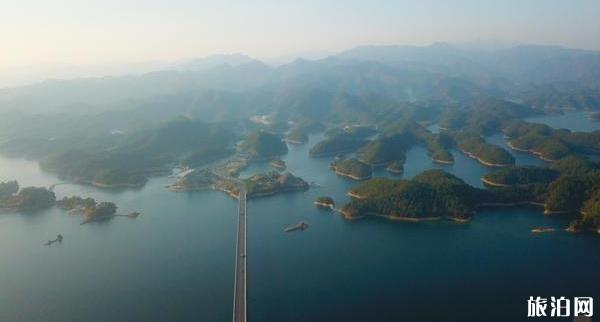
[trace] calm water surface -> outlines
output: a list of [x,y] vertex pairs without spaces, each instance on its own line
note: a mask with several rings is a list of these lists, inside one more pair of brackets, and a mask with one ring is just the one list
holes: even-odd
[[569,112],[565,112],[562,114],[546,115],[527,118],[527,121],[546,124],[554,128],[561,129],[568,129],[572,131],[582,131],[586,132],[600,130],[600,122],[590,120],[586,113],[581,111],[573,111]]
[[[308,159],[308,148],[318,140],[314,135],[308,145],[293,146],[283,159],[293,173],[322,186],[308,191],[248,201],[249,317],[250,321],[453,321],[525,321],[528,296],[600,296],[600,237],[588,235],[572,235],[562,232],[534,235],[529,230],[538,226],[563,228],[570,219],[563,217],[546,217],[534,209],[482,211],[467,225],[451,223],[398,223],[373,219],[350,222],[333,213],[315,208],[312,202],[319,195],[331,195],[339,205],[349,200],[344,194],[357,183],[337,176],[328,169],[330,158]],[[81,218],[54,208],[36,213],[0,215],[0,321],[231,321],[232,312],[236,217],[236,201],[219,192],[173,193],[163,188],[173,179],[156,177],[140,190],[106,191],[78,185],[60,185],[55,188],[58,197],[75,194],[115,202],[123,214],[137,209],[143,213],[138,219],[117,218],[109,222],[80,225]],[[403,177],[409,178],[426,169],[440,168],[455,174],[471,184],[481,186],[479,176],[491,170],[455,151],[456,164],[449,166],[433,165],[424,148],[416,147],[409,151]],[[47,185],[58,182],[54,176],[41,172],[33,161],[0,158],[0,180],[17,179],[24,185]],[[300,233],[283,233],[282,229],[301,220],[310,223],[310,229]],[[49,247],[42,245],[58,233],[66,236],[62,244]],[[266,163],[252,166],[244,175],[270,168]],[[518,163],[535,162],[516,154]],[[386,172],[377,169],[376,176],[389,176]]]

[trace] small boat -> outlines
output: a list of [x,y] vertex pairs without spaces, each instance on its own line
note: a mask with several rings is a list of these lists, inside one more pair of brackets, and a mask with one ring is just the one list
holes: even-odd
[[56,242],[57,242],[61,243],[63,239],[63,236],[60,234],[58,234],[56,238],[57,239],[52,240],[48,240],[44,245],[49,246]]
[[284,232],[292,232],[298,230],[302,230],[302,231],[308,228],[309,225],[306,223],[302,221],[293,226],[288,227],[284,229]]
[[132,218],[137,218],[140,214],[139,212],[135,211],[130,213],[127,216],[127,217]]
[[535,228],[530,231],[533,233],[540,233],[553,232],[557,230],[554,228]]

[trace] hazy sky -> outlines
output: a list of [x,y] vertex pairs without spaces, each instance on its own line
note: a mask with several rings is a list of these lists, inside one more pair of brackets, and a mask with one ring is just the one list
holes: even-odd
[[218,53],[242,52],[258,58],[273,57],[315,50],[334,51],[364,44],[427,44],[438,41],[457,42],[476,40],[500,40],[531,43],[564,45],[581,48],[600,49],[600,0],[481,0],[357,1],[267,0],[263,1],[119,0],[0,0],[0,68],[50,62],[64,62],[82,64],[113,62],[133,62],[159,60],[174,60]]

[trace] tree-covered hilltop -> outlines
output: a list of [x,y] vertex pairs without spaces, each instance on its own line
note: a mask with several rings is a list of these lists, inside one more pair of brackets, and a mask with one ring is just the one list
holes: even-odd
[[510,138],[509,145],[516,150],[530,152],[539,156],[543,159],[549,161],[557,160],[570,155],[583,154],[600,154],[600,130],[592,132],[574,132],[564,129],[554,129],[549,126],[541,124],[531,123],[519,120],[514,120],[505,126],[502,130],[504,134]]
[[17,181],[10,181],[6,182],[0,182],[0,198],[12,195],[18,192],[19,188],[19,185]]
[[586,158],[579,157],[573,156],[569,156],[550,163],[549,167],[559,172],[564,176],[585,176],[591,173],[596,171],[600,171],[600,162],[594,162]]
[[372,174],[372,167],[354,158],[350,158],[348,159],[336,160],[331,165],[334,170],[336,174],[356,180],[365,180],[371,178]]
[[291,129],[287,133],[285,138],[288,143],[295,144],[302,144],[308,142],[308,133],[314,133],[323,131],[326,127],[320,122],[314,120],[310,118],[303,117],[297,118],[291,121],[292,125]]
[[396,161],[392,161],[391,163],[387,165],[386,170],[391,173],[394,174],[402,174],[404,171],[404,162],[397,160]]
[[295,176],[288,172],[281,174],[275,171],[272,171],[267,173],[257,174],[243,180],[243,183],[245,187],[247,196],[248,198],[267,196],[282,192],[293,191],[299,191],[307,190],[309,187],[308,183],[301,178]]
[[379,178],[367,181],[351,191],[352,195],[356,196],[351,202],[345,205],[342,211],[346,217],[352,217],[373,214],[378,214],[394,218],[415,219],[415,220],[433,217],[448,217],[465,218],[471,216],[480,193],[479,189],[473,188],[457,177],[440,170],[429,170],[418,175],[411,180],[395,180]]
[[183,157],[180,162],[182,166],[193,167],[198,167],[203,166],[212,162],[218,160],[222,159],[234,153],[234,149],[230,148],[226,146],[206,146],[193,151]]
[[[414,145],[424,145],[428,150],[434,162],[445,163],[453,163],[454,159],[449,150],[453,143],[452,138],[446,134],[434,134],[430,132],[421,125],[410,119],[404,119],[397,122],[389,123],[384,129],[381,135],[364,146],[357,153],[361,161],[375,166],[393,163],[403,164],[405,159],[406,152]],[[398,165],[391,168],[399,169]]]
[[346,125],[342,127],[337,127],[331,128],[325,131],[324,135],[329,138],[337,136],[342,135],[347,138],[362,139],[366,139],[378,133],[372,126],[358,125]]
[[441,114],[439,122],[439,127],[444,130],[464,131],[473,132],[482,135],[489,135],[502,129],[506,124],[512,120],[519,119],[532,115],[539,114],[539,112],[525,106],[511,102],[495,98],[483,96],[468,102],[465,107],[448,106],[444,108]]
[[430,154],[434,162],[439,163],[446,164],[450,164],[454,163],[454,158],[449,149],[452,145],[452,138],[444,133],[439,134],[430,134],[426,135],[423,139]]
[[565,84],[558,86],[547,84],[543,85],[531,85],[521,90],[519,95],[527,105],[540,109],[544,109],[551,108],[569,110],[592,110],[600,108],[600,95],[597,91],[590,88],[580,87],[574,84],[569,86],[564,86]]
[[539,167],[513,167],[500,170],[486,176],[491,182],[487,189],[480,189],[469,186],[461,180],[440,170],[425,171],[411,180],[394,180],[383,178],[372,179],[352,189],[349,193],[353,200],[343,208],[344,215],[351,217],[372,214],[380,214],[393,218],[416,219],[427,217],[464,217],[479,207],[490,206],[502,206],[528,204],[536,204],[544,207],[545,213],[581,213],[581,217],[572,223],[573,230],[579,230],[583,227],[597,229],[598,217],[600,182],[600,164],[583,160],[572,162],[573,166],[569,167],[568,162],[577,159],[570,158],[563,162],[557,161],[557,168]]
[[278,135],[265,131],[259,130],[248,134],[240,147],[243,152],[248,154],[253,160],[262,160],[275,158],[287,153],[287,146]]
[[364,145],[367,141],[361,139],[349,138],[344,135],[338,135],[324,140],[319,142],[309,149],[309,157],[318,157],[331,156],[336,155],[342,153],[352,152]]
[[63,199],[56,201],[56,207],[66,210],[81,209],[85,209],[95,207],[97,203],[93,198],[84,198],[77,196],[70,197],[63,197]]
[[0,210],[11,211],[28,211],[42,209],[50,207],[54,205],[56,198],[54,192],[47,190],[49,189],[38,187],[27,187],[19,190],[18,193],[8,194],[0,196]]
[[289,131],[286,135],[286,140],[288,143],[295,144],[302,144],[307,142],[308,140],[308,135],[307,131],[301,128],[296,128]]
[[387,136],[382,136],[364,145],[357,153],[357,155],[362,162],[374,166],[385,165],[393,161],[400,160],[404,161],[406,152],[414,143],[414,137],[408,133],[400,133]]
[[394,161],[404,162],[406,151],[411,147],[418,142],[420,133],[427,133],[426,129],[409,119],[404,119],[400,121],[388,124],[379,136],[362,147],[357,151],[357,155],[360,160],[365,163],[374,166],[386,165]]
[[486,183],[492,185],[510,186],[513,185],[536,184],[548,184],[556,179],[559,175],[558,171],[546,167],[526,166],[516,166],[512,167],[504,168],[486,175],[481,178]]
[[333,208],[335,207],[335,204],[334,199],[328,196],[320,196],[319,198],[318,196],[314,202],[316,205],[320,207]]
[[459,149],[470,157],[474,158],[484,165],[493,166],[509,166],[515,164],[515,159],[509,152],[502,148],[486,142],[482,137],[474,133],[462,132],[460,133],[456,133],[453,137],[456,144]]
[[[520,201],[528,200],[543,204],[546,213],[571,213],[584,212],[585,205],[589,199],[593,199],[594,194],[600,187],[600,163],[572,156],[551,163],[549,167],[523,166],[504,169],[486,175],[482,179],[492,187],[491,191],[497,194],[497,199]],[[499,186],[503,188],[493,188]]]
[[600,189],[596,188],[592,193],[590,198],[585,202],[581,211],[582,217],[571,222],[569,226],[569,230],[574,232],[579,231],[592,230],[600,233]]
[[211,151],[219,156],[223,156],[224,147],[228,146],[233,140],[233,135],[229,128],[220,124],[212,124],[186,118],[180,118],[164,124],[148,128],[125,136],[109,148],[97,150],[92,148],[70,149],[55,152],[39,162],[42,169],[58,173],[62,177],[84,183],[89,183],[104,187],[123,186],[139,186],[144,184],[151,175],[170,172],[171,166],[179,163],[190,164],[202,164],[215,159],[216,155],[211,155]]
[[287,167],[286,162],[280,159],[274,159],[276,160],[272,160],[270,163],[272,167],[279,171],[284,171]]

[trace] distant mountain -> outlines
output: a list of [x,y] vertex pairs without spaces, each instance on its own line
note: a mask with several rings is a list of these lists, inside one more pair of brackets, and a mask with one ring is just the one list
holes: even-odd
[[237,53],[235,54],[221,54],[211,55],[206,57],[194,59],[181,64],[176,65],[173,69],[180,70],[203,70],[215,67],[220,65],[237,66],[255,61],[254,59],[248,56],[241,54]]
[[426,46],[361,46],[339,53],[336,57],[348,60],[373,61],[404,68],[411,69],[427,70],[452,75],[462,75],[496,77],[502,77],[514,82],[525,83],[543,83],[573,81],[595,84],[600,83],[600,51],[592,51],[553,46],[519,45],[510,47],[500,46],[496,49],[480,50],[473,46],[457,46],[448,44],[439,43]]
[[81,78],[132,75],[138,75],[167,68],[168,64],[161,62],[142,62],[140,63],[113,63],[86,65],[52,63],[0,69],[0,89],[5,88],[30,85],[36,83],[51,79],[72,79]]
[[[352,113],[344,114],[344,118],[366,120],[364,108],[354,108],[355,104],[364,105],[361,100],[366,98],[369,105],[375,96],[381,105],[413,103],[430,106],[468,103],[483,95],[531,103],[538,107],[564,105],[564,102],[577,101],[575,108],[599,109],[598,96],[600,88],[600,52],[545,46],[523,45],[500,49],[476,50],[461,46],[438,43],[428,46],[367,46],[359,47],[319,60],[298,59],[290,63],[273,68],[242,54],[210,56],[178,65],[177,70],[165,70],[130,76],[53,80],[27,86],[0,90],[0,112],[14,110],[30,113],[61,112],[87,114],[95,114],[111,110],[122,110],[148,106],[161,115],[173,110],[189,110],[209,114],[211,118],[221,118],[224,114],[215,107],[221,106],[225,110],[261,111],[265,114],[291,115],[289,106],[303,106],[297,110],[315,117],[321,112],[328,114],[331,106],[347,104],[344,108]],[[560,89],[560,95],[551,94],[554,88]],[[215,106],[206,106],[214,98]]]

